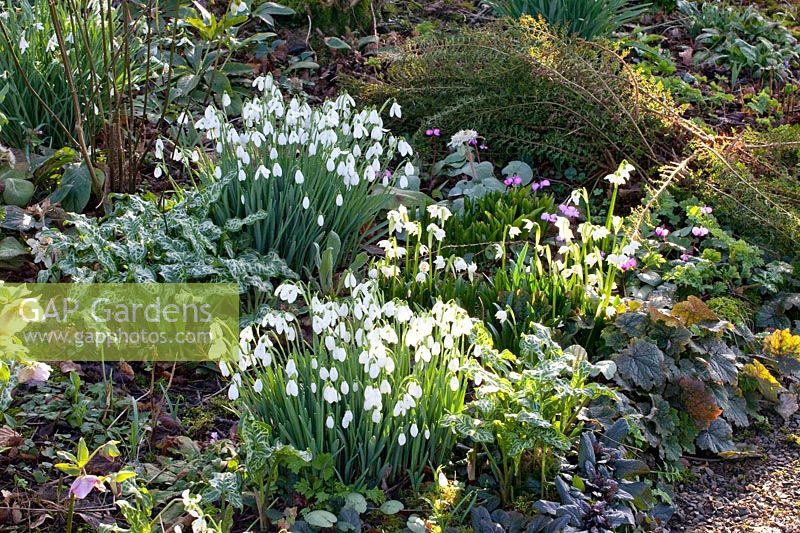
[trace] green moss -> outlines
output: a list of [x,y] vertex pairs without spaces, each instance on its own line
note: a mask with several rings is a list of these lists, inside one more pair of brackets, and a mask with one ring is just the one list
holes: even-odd
[[207,403],[201,404],[188,408],[182,418],[182,423],[186,427],[188,435],[193,438],[202,437],[214,428],[217,419],[227,415],[229,413],[227,400],[221,396],[215,396]]
[[707,301],[708,306],[718,315],[734,324],[740,324],[745,323],[752,313],[745,302],[732,297],[723,296],[712,298]]

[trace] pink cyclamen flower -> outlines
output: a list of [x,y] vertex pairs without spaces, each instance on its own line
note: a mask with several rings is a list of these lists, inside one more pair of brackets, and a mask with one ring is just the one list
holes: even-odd
[[83,475],[77,477],[70,486],[69,494],[73,495],[78,499],[84,499],[93,489],[97,488],[99,492],[104,492],[105,488],[102,481],[98,476],[90,475]]
[[522,181],[521,177],[517,176],[519,175],[514,174],[505,179],[503,183],[508,187],[521,185]]
[[543,189],[550,186],[550,184],[549,180],[545,179],[540,181],[532,183],[532,189],[535,191],[542,189]]
[[702,214],[711,214],[713,211],[713,209],[709,206],[702,206],[700,210]]
[[480,150],[488,150],[489,147],[485,144],[481,144],[479,147]]
[[659,227],[655,228],[655,234],[660,237],[666,239],[666,238],[670,233],[670,231],[666,228],[662,226],[663,227]]
[[426,130],[425,135],[429,137],[439,137],[441,134],[441,130],[438,128],[432,128]]
[[630,270],[636,268],[637,264],[637,262],[635,258],[631,257],[624,261],[620,266],[621,270],[625,271]]
[[703,226],[692,227],[692,234],[696,237],[701,238],[706,236],[710,233],[709,232],[708,228],[702,227]]
[[680,257],[681,260],[685,262],[689,261],[692,255],[684,253]]
[[542,213],[540,219],[551,223],[555,223],[558,219],[557,215],[548,213]]
[[384,177],[389,178],[391,178],[393,174],[391,170],[388,169],[384,171]]
[[578,210],[573,206],[562,204],[558,206],[558,208],[566,218],[577,218],[580,214]]

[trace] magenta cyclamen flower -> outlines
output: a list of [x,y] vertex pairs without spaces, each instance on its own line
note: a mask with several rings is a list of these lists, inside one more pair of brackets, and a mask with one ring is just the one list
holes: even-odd
[[558,208],[562,214],[568,218],[577,218],[579,215],[579,211],[573,206],[562,204],[558,206]]
[[504,184],[508,187],[521,185],[522,181],[521,177],[515,174],[508,177],[504,180]]
[[662,226],[663,227],[659,227],[655,228],[655,234],[660,237],[666,239],[666,238],[670,233],[670,231],[666,228]]
[[427,129],[425,135],[429,137],[438,137],[442,134],[439,128],[433,128],[431,129]]
[[489,147],[485,144],[481,144],[479,147],[480,150],[488,150]]
[[625,271],[630,270],[636,268],[637,264],[637,262],[635,258],[631,257],[625,261],[620,265],[621,270]]
[[549,180],[545,179],[540,181],[532,183],[532,189],[535,191],[542,189],[543,189],[550,186],[550,184]]
[[557,215],[548,213],[543,213],[540,218],[545,221],[552,223],[556,223],[558,219]]
[[684,253],[680,257],[681,260],[685,262],[689,261],[692,255]]
[[707,206],[702,206],[700,210],[702,214],[710,214],[714,211],[713,210],[711,207]]
[[703,226],[692,227],[692,234],[696,237],[701,238],[706,236],[710,233],[709,232],[708,228],[702,227]]

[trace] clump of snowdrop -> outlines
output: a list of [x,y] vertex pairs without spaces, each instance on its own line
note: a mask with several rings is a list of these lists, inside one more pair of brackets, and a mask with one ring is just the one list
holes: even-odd
[[271,311],[259,325],[245,329],[241,334],[240,358],[236,364],[223,363],[223,373],[231,377],[230,396],[242,403],[245,409],[273,427],[275,436],[299,449],[333,455],[338,476],[346,483],[376,482],[385,476],[392,479],[407,475],[418,480],[427,464],[442,464],[454,443],[452,434],[439,423],[444,414],[460,412],[464,403],[472,321],[465,311],[453,304],[437,302],[430,311],[415,312],[402,300],[385,300],[375,281],[356,283],[348,279],[349,297],[342,299],[325,299],[296,287],[296,292],[285,283],[276,292],[286,302],[300,295],[309,312],[310,338],[303,338],[297,317],[285,312]]
[[[414,151],[405,140],[393,136],[384,126],[381,110],[374,108],[357,109],[352,98],[345,94],[313,108],[300,98],[286,100],[270,75],[253,81],[256,97],[243,103],[240,124],[229,121],[225,110],[210,105],[194,124],[212,148],[213,154],[200,153],[192,147],[180,147],[175,151],[194,171],[216,201],[211,213],[215,222],[231,231],[241,231],[249,236],[255,249],[261,252],[274,250],[296,271],[312,271],[319,254],[336,241],[337,262],[351,256],[370,235],[364,231],[385,204],[390,187],[408,188],[416,172],[411,160]],[[399,104],[392,103],[387,112],[399,117]],[[390,162],[398,164],[388,173]]]

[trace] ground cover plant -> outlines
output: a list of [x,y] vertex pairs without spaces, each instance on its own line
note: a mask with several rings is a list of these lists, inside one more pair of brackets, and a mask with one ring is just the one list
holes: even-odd
[[[201,532],[453,532],[664,531],[705,521],[705,530],[717,530],[718,509],[692,504],[694,486],[713,488],[703,499],[717,503],[758,462],[752,492],[779,506],[766,517],[725,500],[745,528],[799,529],[785,475],[792,475],[800,399],[800,257],[797,250],[800,130],[796,12],[772,2],[599,1],[286,1],[25,0],[0,6],[0,529],[4,531]],[[34,284],[203,283],[238,283],[240,309],[228,353],[205,361],[38,361],[20,311]],[[736,475],[707,480],[725,467]]]

